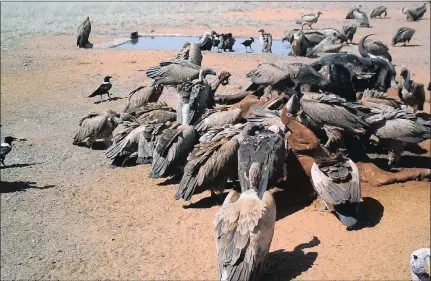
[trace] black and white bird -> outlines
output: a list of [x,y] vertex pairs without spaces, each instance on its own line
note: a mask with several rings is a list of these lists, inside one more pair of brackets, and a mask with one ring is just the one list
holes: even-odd
[[17,138],[9,136],[5,137],[5,138],[3,143],[1,143],[0,152],[0,159],[1,163],[5,166],[4,160],[7,154],[11,152],[12,148],[12,142],[15,140],[17,140]]
[[103,97],[101,97],[105,94],[107,94],[110,99],[112,97],[109,95],[109,91],[112,87],[111,81],[109,80],[113,78],[111,76],[107,76],[104,78],[104,82],[100,85],[98,89],[96,90],[90,95],[87,97],[94,97],[100,95],[100,96],[103,101]]
[[244,40],[241,44],[245,46],[246,48],[246,53],[247,51],[248,46],[252,52],[254,50],[251,47],[252,43],[254,42],[254,38],[250,37],[250,39]]

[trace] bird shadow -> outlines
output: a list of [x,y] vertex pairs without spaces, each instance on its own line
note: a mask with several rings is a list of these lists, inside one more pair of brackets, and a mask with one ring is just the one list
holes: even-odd
[[288,252],[282,249],[269,253],[267,257],[267,262],[260,280],[264,281],[292,280],[311,268],[318,257],[318,252],[311,252],[305,253],[303,249],[312,248],[320,244],[320,240],[314,236],[313,239],[308,242],[296,246],[293,251]]
[[404,150],[418,155],[427,153],[428,152],[427,150],[423,148],[419,145],[415,143],[406,143],[404,146]]
[[402,155],[399,161],[396,165],[396,166],[391,169],[388,166],[388,161],[387,157],[379,157],[373,158],[370,162],[374,164],[379,168],[390,172],[398,172],[399,169],[410,168],[421,168],[428,169],[430,165],[430,161],[429,157],[425,156],[415,155]]
[[10,193],[20,191],[26,191],[26,190],[31,188],[38,189],[46,189],[50,188],[55,187],[54,185],[36,186],[35,184],[37,183],[33,182],[22,182],[24,181],[9,182],[1,181],[0,184],[0,193]]
[[431,114],[429,114],[425,112],[419,112],[415,114],[417,115],[416,116],[421,118],[425,120],[426,121],[430,121]]
[[273,196],[277,207],[277,220],[280,220],[310,205],[316,197],[316,194],[310,180],[297,156],[293,153],[289,153],[286,160],[287,176],[287,180],[279,185],[280,188],[273,192]]
[[415,44],[409,44],[407,45],[399,45],[394,47],[418,47],[423,45]]
[[357,231],[366,228],[371,228],[376,226],[381,220],[383,216],[384,212],[384,206],[377,200],[373,198],[369,197],[363,197],[361,202],[359,204],[357,223],[351,228],[347,230],[352,231]]
[[184,209],[205,209],[210,208],[214,206],[222,205],[224,201],[228,194],[228,192],[227,192],[214,196],[210,196],[203,198],[196,202],[192,203],[183,206]]
[[181,176],[183,175],[179,175],[172,177],[168,178],[164,181],[160,183],[158,183],[158,186],[167,186],[172,185],[179,184],[181,180]]
[[98,104],[106,102],[119,100],[125,98],[123,97],[113,97],[109,98],[105,100],[95,101],[94,104]]
[[39,163],[23,163],[21,164],[13,164],[5,166],[1,166],[0,169],[17,168],[19,168],[31,166],[38,164],[41,164]]

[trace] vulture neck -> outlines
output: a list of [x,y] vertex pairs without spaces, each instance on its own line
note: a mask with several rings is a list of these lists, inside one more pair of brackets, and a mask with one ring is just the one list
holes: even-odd
[[199,80],[198,78],[199,82],[203,82],[206,74],[205,73],[204,75],[205,71],[204,69],[201,69],[199,73]]
[[222,81],[222,79],[217,79],[211,83],[211,93],[214,94],[215,94],[215,93],[220,85]]

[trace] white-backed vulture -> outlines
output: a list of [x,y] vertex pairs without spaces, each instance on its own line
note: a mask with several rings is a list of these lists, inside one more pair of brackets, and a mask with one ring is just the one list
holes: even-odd
[[308,41],[303,32],[301,31],[303,30],[299,30],[293,34],[293,39],[291,43],[291,54],[294,56],[305,56],[307,51],[308,45]]
[[296,20],[296,24],[301,24],[301,29],[303,29],[304,25],[308,25],[310,29],[312,29],[312,25],[318,21],[319,17],[322,14],[319,10],[317,13],[313,14],[309,14],[301,16],[301,20],[300,18],[297,22]]
[[111,110],[107,110],[104,114],[92,113],[88,114],[87,116],[80,120],[79,124],[80,128],[78,132],[74,137],[73,144],[75,145],[79,145],[85,142],[86,146],[92,147],[93,142],[99,139],[103,139],[106,144],[110,143],[112,137],[112,133],[120,121],[119,114]]
[[430,248],[423,248],[415,250],[411,253],[410,258],[410,269],[412,281],[429,281],[430,279]]
[[342,141],[344,134],[354,135],[366,133],[369,126],[367,122],[359,118],[356,114],[352,113],[352,109],[346,106],[346,100],[332,94],[314,93],[305,93],[299,102],[300,104],[300,108],[297,114],[298,120],[317,134],[323,134],[322,129],[328,138],[328,142],[324,146],[328,147],[335,142]]
[[214,31],[208,31],[210,32],[205,32],[196,43],[197,45],[198,47],[199,45],[200,50],[211,50],[213,45],[213,40],[214,36],[217,36],[217,33]]
[[407,105],[412,106],[414,113],[418,110],[422,110],[425,108],[423,107],[425,100],[425,94],[424,85],[416,82],[410,79],[410,73],[407,68],[403,67],[400,72],[400,76],[403,78],[398,83],[398,95],[401,100]]
[[328,154],[325,156],[315,158],[315,162],[311,169],[311,179],[315,189],[330,211],[335,212],[340,221],[347,227],[351,227],[357,223],[357,214],[358,206],[361,196],[360,174],[358,169],[354,162],[348,158],[344,157],[341,153],[333,154]]
[[361,39],[358,45],[363,47],[369,54],[370,55],[383,57],[387,59],[390,63],[392,60],[392,58],[390,54],[389,55],[389,50],[386,44],[382,43],[381,41],[375,40],[365,40],[370,36],[375,34],[368,34],[361,38]]
[[357,25],[355,24],[350,24],[352,25],[343,26],[342,29],[344,34],[348,39],[350,42],[351,44],[353,39],[353,38],[357,30]]
[[265,52],[272,53],[272,35],[269,33],[267,33],[263,30],[265,29],[261,29],[257,32],[260,32],[261,34],[259,38],[260,40],[261,48],[261,52]]
[[88,41],[91,30],[91,23],[89,19],[89,17],[87,17],[84,21],[84,22],[80,24],[80,25],[77,29],[77,44],[76,42],[77,47],[82,48],[84,48],[88,43],[89,45],[89,41]]
[[230,125],[223,127],[213,127],[211,132],[202,136],[199,143],[195,145],[194,150],[187,156],[187,163],[184,169],[184,172],[175,196],[177,200],[181,198],[185,200],[189,201],[193,195],[206,189],[210,189],[212,195],[221,193],[226,186],[228,178],[234,180],[237,178],[238,163],[238,157],[237,153],[242,139],[241,135],[244,124],[238,124],[236,125]]
[[185,163],[186,163],[188,154],[192,151],[197,138],[197,134],[193,126],[187,125],[181,125],[177,124],[174,128],[164,130],[159,138],[155,149],[153,155],[152,165],[150,175],[151,178],[158,178],[177,175],[182,173]]
[[393,98],[389,97],[386,93],[375,90],[371,90],[367,89],[363,92],[358,92],[356,96],[357,96],[357,103],[367,107],[389,106],[394,108],[407,109],[407,106]]
[[427,9],[426,8],[426,3],[422,4],[424,5],[414,8],[404,8],[402,9],[402,13],[406,15],[406,19],[409,21],[416,21],[421,19],[425,13]]
[[381,19],[383,13],[386,18],[387,14],[387,8],[384,6],[380,6],[376,8],[371,12],[370,17],[370,18],[374,19],[372,18],[380,17]]
[[409,43],[411,39],[415,32],[415,29],[407,27],[402,27],[398,29],[392,40],[392,46],[394,46],[398,43],[403,43],[403,45],[406,45],[406,42]]
[[403,151],[403,147],[404,143],[419,143],[430,138],[430,131],[431,127],[430,122],[418,117],[414,113],[410,113],[403,109],[397,109],[390,107],[380,108],[376,107],[372,107],[371,110],[372,113],[367,115],[365,119],[370,125],[369,131],[383,141],[389,149],[388,158],[388,166],[390,167],[398,161]]
[[208,106],[208,101],[210,94],[210,86],[205,78],[207,74],[217,75],[214,70],[206,68],[202,68],[199,72],[199,79],[191,81],[187,81],[177,86],[177,90],[179,94],[180,98],[177,108],[177,122],[181,124],[187,125],[194,124],[201,116],[205,110]]
[[143,86],[139,87],[131,92],[128,97],[128,101],[124,110],[125,112],[129,110],[129,109],[136,108],[143,106],[148,103],[153,102],[157,102],[161,95],[163,91],[163,84],[159,84],[157,85]]

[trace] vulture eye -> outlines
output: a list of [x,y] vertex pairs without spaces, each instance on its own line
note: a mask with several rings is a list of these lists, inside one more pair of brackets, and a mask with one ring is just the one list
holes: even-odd
[[415,255],[413,255],[413,258],[416,260],[419,258]]

